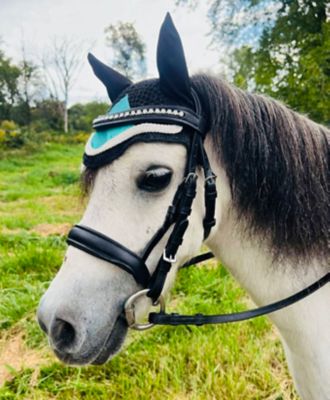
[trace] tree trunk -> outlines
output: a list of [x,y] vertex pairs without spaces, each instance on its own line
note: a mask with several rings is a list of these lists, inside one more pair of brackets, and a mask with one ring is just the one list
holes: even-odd
[[67,133],[68,133],[68,89],[68,84],[66,84],[65,87],[65,91],[64,108],[64,132]]
[[68,131],[68,108],[66,102],[64,105],[64,132],[67,133]]

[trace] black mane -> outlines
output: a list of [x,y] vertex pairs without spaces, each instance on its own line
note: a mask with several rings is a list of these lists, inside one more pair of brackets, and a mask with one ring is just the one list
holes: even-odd
[[210,125],[210,133],[220,161],[228,176],[235,208],[239,216],[245,218],[249,233],[258,233],[270,240],[276,256],[292,256],[296,259],[304,259],[316,256],[320,258],[329,256],[330,235],[329,182],[329,130],[294,112],[278,102],[263,96],[246,93],[220,80],[204,75],[199,75],[192,78],[193,84],[200,97]]

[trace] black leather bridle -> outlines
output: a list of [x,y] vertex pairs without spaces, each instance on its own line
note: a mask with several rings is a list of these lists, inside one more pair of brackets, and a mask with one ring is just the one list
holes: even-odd
[[[189,133],[189,147],[184,179],[177,189],[172,203],[169,207],[163,224],[152,238],[141,256],[136,254],[118,242],[86,226],[80,225],[75,225],[69,233],[67,242],[71,245],[96,257],[111,263],[131,274],[134,278],[144,289],[130,297],[125,304],[126,318],[129,326],[136,329],[146,329],[156,324],[169,325],[196,325],[222,323],[240,321],[252,318],[273,312],[288,306],[304,298],[328,283],[330,279],[330,272],[310,286],[287,298],[263,307],[239,313],[214,315],[204,315],[200,314],[189,316],[174,314],[166,314],[164,300],[161,294],[168,274],[176,260],[177,253],[189,224],[189,217],[196,194],[197,168],[202,168],[204,175],[204,186],[205,214],[203,222],[204,232],[204,240],[208,237],[212,228],[215,224],[215,209],[217,193],[216,188],[216,177],[212,170],[203,144],[206,132],[206,125],[202,115],[201,106],[197,95],[193,93],[195,105],[194,110],[185,108],[154,106],[134,108],[127,112],[104,116],[96,119],[92,125],[96,128],[106,128],[124,125],[128,123],[137,123],[146,122],[175,124],[183,126]],[[161,309],[160,313],[149,313],[149,324],[139,324],[135,319],[134,305],[138,298],[146,295],[151,299],[154,305],[160,304]],[[151,276],[146,264],[148,257],[170,228],[172,229],[161,257],[153,274]],[[213,253],[207,253],[193,258],[181,267],[186,267],[213,257]]]

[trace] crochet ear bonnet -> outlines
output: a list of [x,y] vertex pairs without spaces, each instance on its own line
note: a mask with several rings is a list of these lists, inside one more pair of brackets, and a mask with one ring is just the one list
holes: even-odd
[[160,142],[179,143],[189,147],[192,131],[198,131],[203,134],[205,133],[205,125],[202,117],[198,98],[191,85],[182,45],[179,35],[168,13],[160,31],[157,52],[157,65],[159,73],[159,79],[150,79],[134,84],[126,77],[104,64],[91,54],[87,56],[95,74],[106,87],[112,106],[107,113],[96,118],[93,122],[94,131],[86,144],[83,162],[86,167],[95,169],[110,163],[123,154],[128,147],[137,142]]

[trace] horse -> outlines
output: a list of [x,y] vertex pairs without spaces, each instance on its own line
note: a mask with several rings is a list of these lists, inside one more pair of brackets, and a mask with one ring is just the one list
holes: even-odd
[[[61,268],[40,301],[37,316],[41,329],[47,334],[55,355],[66,364],[101,364],[111,359],[122,347],[129,325],[142,328],[150,327],[137,323],[155,304],[164,305],[163,297],[172,287],[178,269],[197,253],[204,243],[247,291],[257,305],[264,305],[293,294],[325,275],[329,282],[329,130],[288,108],[279,102],[261,95],[245,92],[218,78],[204,74],[189,76],[181,40],[171,18],[168,14],[160,30],[157,52],[158,78],[135,83],[89,54],[88,59],[96,75],[105,86],[113,105],[109,112],[94,121],[95,131],[86,144],[82,178],[89,200],[81,221],[69,234],[69,245]],[[291,306],[268,315],[280,333],[290,371],[298,392],[303,399],[330,399],[330,286],[325,286]]]

